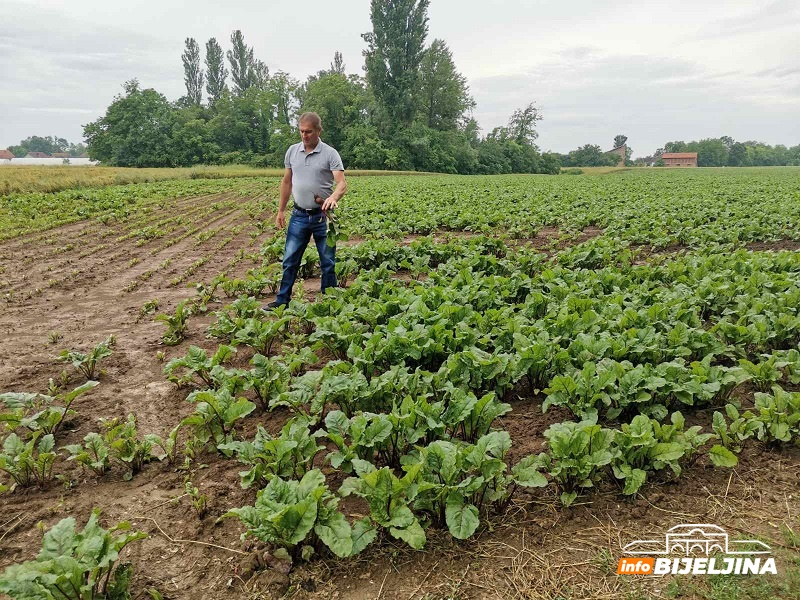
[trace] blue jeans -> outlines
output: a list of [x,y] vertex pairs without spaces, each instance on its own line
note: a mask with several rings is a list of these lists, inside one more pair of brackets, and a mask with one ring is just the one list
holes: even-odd
[[327,220],[323,214],[310,215],[297,211],[293,211],[288,226],[283,262],[283,275],[279,291],[275,301],[281,304],[288,304],[291,298],[292,291],[300,266],[302,258],[312,234],[319,254],[322,275],[321,280],[321,289],[323,294],[328,287],[337,287],[337,281],[335,271],[335,248],[326,244]]

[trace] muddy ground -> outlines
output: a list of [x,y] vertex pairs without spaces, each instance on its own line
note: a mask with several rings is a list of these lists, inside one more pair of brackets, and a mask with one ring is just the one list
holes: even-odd
[[[702,458],[677,481],[654,481],[637,500],[624,500],[616,487],[606,487],[563,510],[552,488],[518,492],[508,512],[488,520],[473,539],[461,543],[445,533],[429,531],[426,551],[419,552],[386,538],[351,560],[322,557],[287,574],[260,566],[256,558],[264,548],[238,539],[243,530],[238,520],[216,520],[230,508],[253,503],[256,491],[240,488],[237,462],[206,454],[189,471],[155,461],[128,482],[119,467],[99,478],[62,459],[55,466],[61,480],[45,489],[17,490],[0,498],[0,568],[32,558],[40,547],[42,534],[36,523],[49,527],[70,514],[83,524],[94,507],[101,509],[105,526],[127,519],[150,537],[125,549],[124,560],[134,563],[133,598],[148,598],[147,590],[156,589],[166,598],[480,598],[629,598],[702,597],[703,591],[676,585],[676,578],[619,577],[615,573],[621,547],[635,539],[650,539],[679,523],[714,523],[736,536],[762,539],[773,546],[781,575],[776,598],[800,597],[797,540],[800,533],[800,453],[796,448],[777,452],[751,443],[736,470],[712,469]],[[208,281],[221,272],[241,276],[258,262],[248,258],[270,234],[254,225],[261,219],[272,222],[269,212],[255,214],[249,209],[264,199],[242,198],[231,208],[229,196],[178,200],[136,224],[84,222],[0,243],[0,391],[46,391],[50,377],[58,381],[65,370],[71,387],[83,382],[73,369],[55,359],[65,347],[85,351],[112,334],[117,338],[112,356],[102,363],[101,385],[74,402],[77,415],[59,435],[58,445],[77,443],[90,431],[98,431],[98,419],[136,414],[139,432],[164,435],[194,409],[185,400],[188,390],[178,389],[161,374],[166,361],[185,354],[191,343],[213,351],[218,343],[205,337],[211,315],[191,318],[187,339],[175,348],[160,344],[165,325],[140,312],[147,301],[158,299],[158,313],[173,311],[178,302],[194,294],[193,282]],[[529,398],[522,392],[508,396],[514,410],[501,420],[514,442],[509,462],[543,449],[543,430],[569,416],[562,410],[541,411],[541,398]],[[259,423],[276,433],[289,413],[252,414],[247,420],[248,432]],[[184,490],[187,477],[208,498],[206,515],[198,516]],[[544,248],[558,232],[544,229],[533,243]],[[367,507],[352,501],[346,505],[352,517],[364,513]],[[162,235],[149,238],[147,227],[160,223]],[[311,300],[319,280],[307,280],[306,291]],[[710,423],[710,411],[692,417],[698,422]],[[185,221],[202,212],[200,228]],[[245,365],[250,355],[241,351],[235,363]],[[217,202],[220,210],[203,211]],[[586,240],[599,232],[583,233]]]

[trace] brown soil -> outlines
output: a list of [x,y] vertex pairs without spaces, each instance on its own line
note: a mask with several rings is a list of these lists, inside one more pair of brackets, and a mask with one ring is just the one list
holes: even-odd
[[[230,508],[253,503],[255,492],[239,486],[239,464],[212,454],[203,455],[188,473],[166,463],[152,463],[127,483],[118,468],[99,478],[62,459],[54,467],[62,479],[45,489],[18,490],[0,500],[0,568],[34,557],[41,545],[40,520],[47,528],[68,515],[84,524],[93,506],[102,509],[105,526],[127,519],[150,537],[127,548],[122,557],[134,563],[133,598],[147,598],[146,589],[156,588],[167,598],[393,598],[620,598],[640,588],[645,597],[663,597],[664,581],[624,579],[613,574],[622,544],[661,533],[678,522],[715,523],[746,536],[763,535],[776,550],[790,552],[778,528],[783,524],[798,531],[800,451],[775,452],[751,444],[736,470],[711,469],[701,461],[677,481],[655,480],[637,500],[624,500],[615,486],[608,486],[580,499],[572,509],[561,509],[554,487],[518,491],[509,510],[486,521],[473,539],[463,542],[429,529],[427,550],[418,553],[387,536],[350,561],[323,557],[284,574],[275,569],[253,569],[255,554],[264,548],[238,539],[243,529],[237,519],[216,520]],[[83,382],[70,366],[54,360],[61,348],[87,350],[113,333],[117,340],[113,355],[102,364],[101,386],[75,400],[77,415],[59,435],[58,446],[79,442],[90,431],[98,431],[98,419],[136,414],[140,433],[165,434],[194,409],[185,400],[188,390],[179,390],[162,375],[163,362],[185,354],[191,343],[213,351],[218,344],[204,335],[212,316],[192,317],[186,341],[174,348],[159,344],[165,326],[139,313],[146,300],[159,299],[158,313],[173,311],[178,302],[194,294],[187,286],[230,269],[230,275],[243,275],[255,262],[239,254],[253,252],[269,233],[253,237],[250,218],[243,210],[223,208],[203,218],[203,228],[167,247],[165,241],[186,234],[184,229],[138,245],[136,236],[115,242],[129,232],[126,224],[79,223],[0,245],[4,300],[0,306],[0,391],[46,391],[49,379],[67,370],[71,387]],[[523,388],[505,398],[514,409],[500,421],[513,437],[510,461],[543,450],[543,430],[570,416],[557,408],[541,414],[541,398],[529,398]],[[244,426],[250,434],[259,423],[275,433],[289,416],[285,410],[269,414],[253,413]],[[187,477],[207,496],[208,512],[200,519],[184,491]],[[196,209],[198,199],[187,199],[151,216],[150,223]],[[363,503],[349,500],[342,505],[353,516],[366,512]],[[191,276],[173,283],[201,257],[207,259]],[[305,280],[306,297],[313,298],[320,281]],[[223,226],[225,230],[203,242],[197,235]],[[790,559],[779,553],[779,569],[785,572]],[[342,478],[338,475],[330,479],[334,489]],[[220,248],[220,242],[229,235],[234,239]],[[556,237],[554,230],[538,237]]]
[[784,251],[782,250],[796,251],[800,250],[800,240],[779,240],[781,241],[759,242],[751,242],[746,245],[746,249],[753,251]]

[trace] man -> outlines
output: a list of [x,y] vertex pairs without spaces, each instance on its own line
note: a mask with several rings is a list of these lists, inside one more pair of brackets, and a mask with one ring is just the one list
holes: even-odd
[[[277,299],[267,305],[269,309],[288,304],[304,252],[312,235],[318,250],[322,274],[321,283],[322,292],[337,285],[335,270],[335,248],[326,244],[327,220],[323,211],[335,209],[347,190],[343,164],[337,151],[319,139],[322,132],[321,119],[316,113],[307,112],[300,115],[299,126],[302,142],[290,146],[285,156],[285,173],[281,183],[280,200],[276,223],[279,228],[286,227],[286,209],[290,195],[295,199],[287,233],[283,262],[283,275]],[[315,197],[322,198],[322,204],[318,204]]]

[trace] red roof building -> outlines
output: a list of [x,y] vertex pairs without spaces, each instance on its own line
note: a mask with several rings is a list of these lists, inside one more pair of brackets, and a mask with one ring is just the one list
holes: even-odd
[[682,152],[679,153],[666,153],[662,154],[661,158],[665,166],[670,167],[698,167],[697,161],[698,153]]
[[9,151],[5,149],[1,149],[3,150],[0,150],[0,160],[9,160],[15,158],[15,155]]
[[43,152],[29,152],[26,156],[25,158],[51,158],[51,155],[48,154]]

